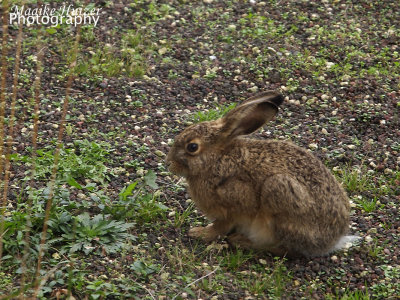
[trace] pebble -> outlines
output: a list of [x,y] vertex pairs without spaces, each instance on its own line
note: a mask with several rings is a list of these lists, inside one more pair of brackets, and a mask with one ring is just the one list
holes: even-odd
[[393,172],[393,170],[389,168],[386,168],[384,171],[384,172],[386,175],[394,173]]
[[158,50],[158,53],[161,55],[163,55],[169,50],[165,47],[161,48]]
[[324,100],[328,100],[329,98],[329,96],[325,94],[323,94],[322,96],[321,94],[321,99]]
[[253,53],[258,54],[262,51],[257,47],[253,47],[252,50]]
[[254,86],[248,89],[248,90],[254,93],[258,91],[258,87],[256,86]]
[[329,69],[336,64],[332,62],[326,62],[326,68]]
[[259,259],[260,264],[265,265],[267,264],[267,261],[264,259]]
[[154,152],[158,157],[162,157],[166,156],[165,153],[161,152],[163,151],[157,150]]
[[374,239],[370,236],[369,235],[365,236],[364,240],[368,243],[372,242],[373,240]]

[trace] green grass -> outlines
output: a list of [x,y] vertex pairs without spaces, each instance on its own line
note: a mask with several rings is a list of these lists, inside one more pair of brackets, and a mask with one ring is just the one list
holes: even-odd
[[146,71],[146,65],[144,57],[145,53],[149,51],[144,44],[144,40],[140,34],[133,31],[129,31],[122,37],[121,46],[119,47],[114,47],[110,45],[105,45],[99,44],[97,49],[90,51],[88,57],[83,57],[76,68],[76,72],[79,74],[88,76],[101,75],[108,77],[119,77],[123,75],[138,78],[142,77]]
[[374,172],[368,172],[366,167],[359,168],[348,165],[341,168],[335,168],[335,175],[349,194],[354,202],[356,203],[357,207],[367,213],[369,213],[384,207],[380,200],[383,197],[391,196],[396,194],[396,187],[399,177],[398,172],[386,175],[378,175]]
[[368,300],[372,298],[370,296],[367,289],[367,291],[362,291],[359,290],[355,291],[346,291],[344,295],[340,296],[332,297],[334,296],[328,296],[327,299],[332,300]]
[[236,105],[236,103],[232,103],[228,105],[215,105],[215,108],[207,110],[206,112],[200,111],[194,114],[193,119],[194,122],[212,121],[222,117],[229,111],[233,109]]

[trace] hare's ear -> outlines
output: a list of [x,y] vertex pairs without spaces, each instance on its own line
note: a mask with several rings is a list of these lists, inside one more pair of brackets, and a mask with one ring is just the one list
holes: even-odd
[[283,96],[277,92],[271,91],[267,91],[258,94],[246,100],[246,101],[235,108],[222,118],[221,123],[221,134],[227,138],[232,138],[241,135],[245,135],[255,131],[268,121],[269,121],[275,116],[278,111],[278,107],[283,101]]

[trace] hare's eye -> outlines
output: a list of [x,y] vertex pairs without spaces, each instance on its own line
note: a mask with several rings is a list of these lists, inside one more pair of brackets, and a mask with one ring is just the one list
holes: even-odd
[[186,148],[188,152],[194,153],[195,152],[198,150],[199,146],[197,143],[190,143],[188,144],[187,144]]

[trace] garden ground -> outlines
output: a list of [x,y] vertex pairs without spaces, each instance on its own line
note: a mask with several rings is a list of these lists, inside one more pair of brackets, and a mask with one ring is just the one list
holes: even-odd
[[[248,1],[124,0],[92,2],[101,10],[98,26],[86,25],[81,28],[79,48],[72,87],[52,206],[49,212],[49,229],[42,267],[40,298],[115,299],[397,299],[400,292],[400,216],[400,79],[400,1],[307,1]],[[363,238],[361,244],[328,256],[294,260],[273,257],[268,254],[230,248],[224,240],[207,244],[188,238],[187,233],[191,226],[207,223],[186,192],[184,181],[166,171],[164,159],[175,135],[193,122],[217,118],[230,108],[252,94],[264,90],[280,90],[286,98],[277,117],[253,138],[290,140],[312,151],[331,169],[348,192],[352,205],[350,232]],[[63,104],[76,29],[68,24],[40,31],[33,27],[24,27],[17,104],[17,120],[11,162],[11,175],[3,238],[3,260],[0,269],[0,294],[13,298],[19,292],[21,279],[34,276],[46,204],[49,200],[49,185]],[[37,155],[32,155],[32,120],[35,91],[33,83],[41,55],[43,55],[43,72],[40,82],[40,117]],[[18,26],[9,27],[9,81],[11,86]],[[23,259],[26,224],[31,221],[28,255]],[[25,296],[31,293],[29,281],[25,280]],[[42,40],[40,56],[36,46]],[[29,172],[34,163],[36,172]],[[7,105],[6,117],[11,113]]]

